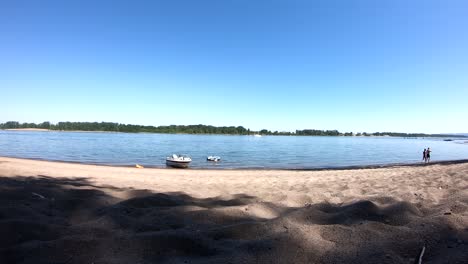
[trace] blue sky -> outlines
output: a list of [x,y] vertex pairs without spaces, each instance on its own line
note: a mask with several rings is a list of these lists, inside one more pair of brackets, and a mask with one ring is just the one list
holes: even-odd
[[463,1],[179,1],[24,1],[0,1],[0,73],[1,107],[0,122],[15,120],[22,122],[63,121],[106,121],[150,125],[187,124],[240,125],[253,129],[290,130],[310,128],[360,132],[390,131],[435,133],[444,132],[468,132],[466,117],[468,113],[468,2]]

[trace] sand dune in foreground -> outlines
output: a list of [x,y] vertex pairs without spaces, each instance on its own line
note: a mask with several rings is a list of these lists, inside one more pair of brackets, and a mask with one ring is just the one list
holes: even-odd
[[148,169],[109,167],[26,160],[0,157],[0,259],[0,263],[413,263],[422,247],[427,246],[422,263],[465,263],[468,258],[468,163],[462,164],[355,170],[327,171],[256,171]]

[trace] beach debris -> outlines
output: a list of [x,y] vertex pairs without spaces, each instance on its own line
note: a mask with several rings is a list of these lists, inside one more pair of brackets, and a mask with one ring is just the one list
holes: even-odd
[[451,215],[453,213],[449,212],[445,212],[444,215]]
[[45,199],[45,197],[44,196],[34,192],[32,192],[32,195],[37,197],[41,199]]
[[136,164],[135,167],[138,168],[144,168],[142,165]]
[[424,246],[423,246],[419,254],[419,256],[417,260],[416,259],[415,264],[422,264],[422,259],[425,252],[426,247]]

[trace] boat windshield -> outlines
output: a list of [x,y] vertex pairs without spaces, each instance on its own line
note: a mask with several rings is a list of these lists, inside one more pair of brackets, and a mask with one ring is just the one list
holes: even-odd
[[169,157],[167,157],[168,159],[177,160],[183,161],[184,160],[191,160],[191,157],[189,155],[185,154],[173,154]]

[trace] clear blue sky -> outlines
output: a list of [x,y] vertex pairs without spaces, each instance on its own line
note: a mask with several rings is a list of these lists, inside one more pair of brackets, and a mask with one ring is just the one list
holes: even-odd
[[388,131],[437,133],[442,132],[468,132],[468,1],[462,1],[248,1],[189,1],[25,1],[0,1],[0,75],[1,103],[0,122],[15,120],[22,122],[103,121],[150,125],[187,124],[240,125],[253,129],[290,130],[310,128],[360,132]]

